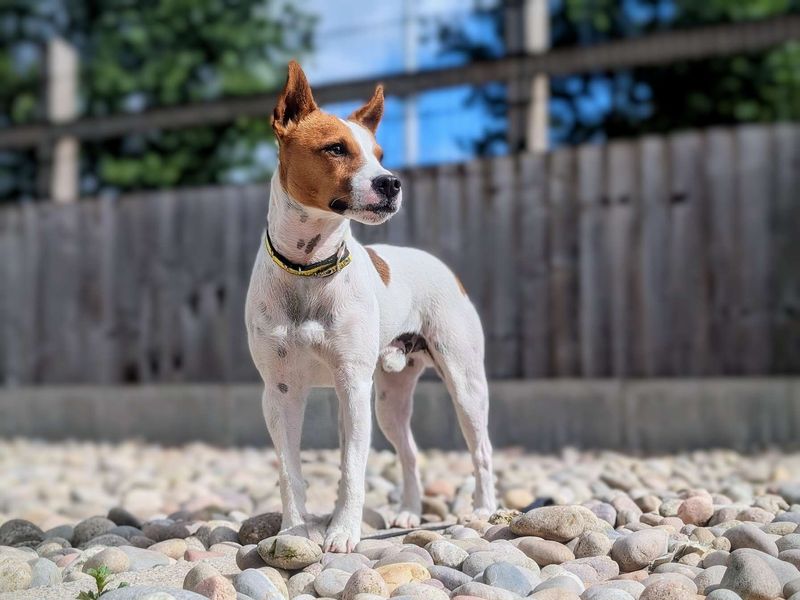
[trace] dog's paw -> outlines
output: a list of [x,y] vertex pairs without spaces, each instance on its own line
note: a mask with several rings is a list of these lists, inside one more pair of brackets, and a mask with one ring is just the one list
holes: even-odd
[[323,546],[323,552],[345,553],[349,553],[353,551],[356,545],[360,540],[360,527],[350,528],[338,526],[329,528]]
[[421,519],[420,515],[413,512],[404,510],[397,514],[391,521],[391,527],[406,529],[419,527],[421,523]]

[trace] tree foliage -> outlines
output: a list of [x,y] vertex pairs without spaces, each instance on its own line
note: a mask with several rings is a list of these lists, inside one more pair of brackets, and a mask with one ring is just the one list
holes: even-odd
[[[800,43],[792,42],[766,51],[737,56],[676,63],[667,66],[630,69],[616,72],[580,74],[551,80],[551,133],[554,143],[579,143],[591,140],[743,122],[765,122],[800,118]],[[662,30],[694,27],[707,24],[759,19],[800,11],[800,0],[603,0],[556,0],[551,3],[552,46],[580,46]],[[452,24],[442,24],[440,38],[446,52],[473,57],[487,52],[481,41],[471,41]],[[506,96],[476,91],[476,96],[493,115],[508,109]],[[484,11],[480,14],[500,30],[504,28],[503,10],[517,2],[500,0],[496,11]],[[478,153],[492,140],[497,140],[497,132],[491,132],[472,143]]]
[[[42,50],[47,39],[56,33],[75,45],[81,56],[81,113],[90,117],[266,91],[280,85],[287,61],[310,50],[313,19],[289,0],[42,0],[4,0],[11,5],[0,14],[0,123],[24,123],[42,118],[39,100]],[[227,181],[243,171],[252,179],[261,168],[255,152],[271,138],[267,120],[239,119],[231,125],[196,128],[178,131],[157,131],[82,146],[82,188],[87,194],[108,188],[120,190],[206,184]],[[31,194],[30,180],[24,189],[10,189],[9,178],[0,178],[0,194]],[[17,156],[17,166],[31,157]],[[16,164],[6,156],[6,168]]]

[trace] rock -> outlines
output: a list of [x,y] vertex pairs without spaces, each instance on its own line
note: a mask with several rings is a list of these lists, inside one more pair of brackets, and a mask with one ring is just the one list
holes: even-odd
[[314,589],[320,597],[339,599],[342,595],[345,588],[351,576],[351,573],[334,568],[325,570],[317,576],[314,582]]
[[680,587],[689,592],[694,596],[697,592],[697,586],[691,578],[681,573],[675,572],[664,572],[662,573],[654,573],[642,581],[642,585],[648,588],[656,584],[668,583],[670,588],[675,587]]
[[232,528],[226,525],[214,527],[208,537],[206,545],[209,547],[226,542],[232,542],[239,543],[239,532]]
[[212,600],[237,600],[237,593],[232,583],[226,578],[220,575],[216,575],[204,579],[196,585],[193,591]]
[[173,538],[155,544],[147,548],[151,551],[158,552],[176,560],[182,558],[187,549],[187,544],[183,539]]
[[233,576],[232,584],[236,591],[242,594],[245,594],[255,600],[284,600],[284,597],[268,577],[260,571],[253,569],[247,569]]
[[44,538],[44,532],[36,525],[24,519],[12,519],[0,525],[0,546],[13,546],[27,542],[40,543]]
[[61,583],[62,581],[61,571],[55,563],[50,560],[43,558],[32,560],[29,564],[32,572],[32,577],[29,586],[31,588],[54,585]]
[[782,537],[776,541],[776,546],[779,552],[787,550],[795,550],[800,549],[800,533],[792,533]]
[[613,542],[605,533],[593,531],[583,532],[578,538],[574,550],[574,558],[583,558],[595,556],[603,556],[608,554],[612,548]]
[[536,573],[540,572],[537,564],[523,553],[512,546],[500,548],[473,552],[464,562],[461,567],[462,571],[469,576],[474,577],[483,572],[485,568],[492,564],[503,561],[519,566],[530,569]]
[[549,589],[544,589],[533,594],[529,598],[532,600],[580,600],[580,596],[571,591],[559,588],[551,588]]
[[164,555],[157,552],[153,552],[146,549],[137,548],[132,546],[120,546],[119,549],[127,555],[130,561],[129,570],[134,571],[141,571],[150,569],[159,566],[170,565],[170,559]]
[[385,582],[390,593],[397,587],[403,584],[413,582],[421,582],[431,578],[430,573],[427,568],[417,563],[396,563],[378,567],[375,569]]
[[753,555],[741,552],[734,551],[731,555],[728,567],[720,583],[720,587],[734,591],[744,600],[773,600],[781,595],[782,589],[780,582],[766,562]]
[[443,539],[430,542],[425,548],[430,555],[435,565],[457,568],[463,563],[465,559],[469,556],[467,552],[446,540]]
[[727,530],[722,536],[729,540],[733,551],[742,548],[752,548],[766,553],[777,558],[779,552],[776,543],[769,536],[756,526],[745,523]]
[[378,571],[365,567],[353,573],[347,581],[341,596],[342,600],[355,600],[356,595],[365,593],[372,594],[383,597],[388,597],[390,591],[383,577]]
[[528,537],[520,538],[517,548],[534,561],[541,567],[553,564],[560,564],[567,561],[576,559],[574,553],[566,546],[558,542]]
[[287,584],[288,597],[292,599],[302,594],[306,594],[311,595],[315,594],[314,585],[315,575],[311,573],[301,572],[291,576]]
[[132,542],[121,536],[115,534],[108,533],[99,535],[88,540],[78,546],[81,549],[85,549],[98,546],[113,547],[117,547],[129,545]]
[[346,554],[327,553],[323,555],[322,562],[323,569],[337,569],[351,574],[371,564],[370,561],[363,556],[356,553]]
[[565,542],[577,537],[585,531],[599,528],[598,519],[590,510],[582,506],[572,505],[568,506],[549,506],[534,509],[513,519],[510,524],[511,529],[517,536],[535,536],[559,542]]
[[219,571],[208,563],[200,563],[187,572],[183,582],[183,589],[190,590],[194,590],[199,583],[205,579],[215,576],[220,575]]
[[443,566],[430,566],[428,569],[432,578],[442,583],[446,589],[451,590],[451,591],[471,581],[473,579],[457,569]]
[[699,495],[688,498],[682,502],[677,511],[677,515],[684,523],[696,525],[704,525],[710,520],[714,513],[713,503],[710,495]]
[[30,586],[33,576],[31,566],[26,562],[17,558],[0,556],[0,592],[12,592],[26,589]]
[[442,539],[442,536],[438,533],[434,531],[422,530],[416,530],[406,535],[403,540],[403,544],[412,544],[424,548],[430,543],[436,540]]
[[302,537],[289,535],[280,535],[271,537],[258,543],[258,552],[267,565],[274,567],[292,570],[301,569],[320,560],[322,556],[321,548],[312,541]]
[[84,565],[83,571],[88,573],[89,569],[96,569],[105,567],[113,574],[121,573],[129,570],[131,562],[129,556],[123,551],[118,548],[111,547],[103,550],[88,559]]
[[208,551],[203,551],[199,550],[187,549],[183,555],[183,559],[189,562],[195,562],[207,559],[216,558],[226,555],[220,552]]
[[667,580],[660,580],[646,587],[640,596],[638,600],[695,600],[696,596],[695,593],[689,591],[684,587],[677,583]]
[[568,591],[576,595],[580,595],[585,589],[585,587],[581,580],[574,576],[568,573],[564,573],[564,574],[549,578],[542,582],[535,588],[534,593],[552,589],[556,589]]
[[503,499],[502,504],[508,508],[514,510],[521,510],[527,507],[534,502],[535,497],[530,490],[522,488],[513,488],[506,491],[503,495]]
[[619,538],[615,541],[611,550],[611,557],[619,565],[621,572],[632,572],[647,566],[658,557],[667,552],[668,536],[664,530],[658,529],[644,529]]
[[795,594],[800,593],[800,578],[798,578],[785,584],[783,587],[783,595],[786,599]]
[[449,600],[449,595],[440,589],[423,583],[409,583],[398,586],[393,593],[393,598],[401,598],[404,600]]
[[267,565],[266,564],[258,552],[257,544],[249,544],[238,549],[236,555],[236,563],[240,570],[245,570],[251,568],[256,569]]
[[459,587],[453,591],[452,599],[455,600],[460,597],[472,597],[484,600],[518,600],[518,596],[508,591],[501,588],[495,588],[485,584],[477,582],[469,582]]
[[584,591],[580,596],[581,600],[632,600],[635,597],[620,589],[612,588],[603,588],[593,587]]
[[488,566],[483,573],[483,583],[491,586],[505,589],[521,596],[526,596],[530,594],[533,589],[530,581],[522,572],[520,568],[507,562],[502,561]]
[[102,600],[169,600],[169,598],[176,600],[208,600],[208,598],[200,594],[185,590],[180,590],[173,588],[164,588],[149,586],[130,586],[112,590],[103,594]]
[[116,527],[116,523],[105,517],[98,516],[91,517],[80,522],[75,526],[72,542],[74,546],[79,547],[85,544],[103,534]]
[[697,587],[698,593],[703,594],[709,586],[715,586],[719,585],[727,569],[728,568],[722,565],[717,565],[705,569],[694,578],[694,582]]
[[734,592],[730,590],[722,589],[716,589],[711,592],[706,596],[706,600],[742,600],[740,596]]
[[108,513],[107,518],[119,526],[131,526],[141,530],[142,524],[141,520],[124,508],[120,507],[111,508]]

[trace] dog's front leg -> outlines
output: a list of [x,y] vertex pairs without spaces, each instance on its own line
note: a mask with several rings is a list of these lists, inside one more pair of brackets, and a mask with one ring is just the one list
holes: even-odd
[[358,370],[347,369],[347,373],[341,373],[336,382],[336,390],[339,401],[339,424],[341,455],[341,476],[337,501],[324,544],[324,550],[332,552],[351,552],[360,539],[363,509],[365,498],[365,474],[371,438],[371,413],[370,409],[372,385],[372,370],[375,365],[368,365]]
[[304,526],[304,518],[306,514],[305,499],[305,486],[301,470],[300,445],[307,390],[295,385],[296,390],[284,383],[267,383],[262,396],[262,406],[267,426],[275,448],[279,463],[279,479],[283,510],[281,530],[285,531]]

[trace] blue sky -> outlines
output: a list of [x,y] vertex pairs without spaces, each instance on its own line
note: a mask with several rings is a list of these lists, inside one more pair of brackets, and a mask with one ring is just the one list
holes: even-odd
[[[403,71],[405,61],[403,0],[368,1],[364,0],[306,0],[303,8],[318,16],[314,54],[303,62],[312,85]],[[418,162],[422,164],[463,160],[473,155],[465,141],[478,137],[491,120],[481,106],[465,106],[469,88],[449,88],[417,96],[417,111],[419,122]],[[432,33],[432,25],[437,19],[458,20],[470,27],[483,27],[471,17],[473,2],[469,0],[418,0],[414,5],[418,44],[416,59],[420,69],[446,66],[459,62],[458,57],[444,54]],[[404,162],[404,102],[387,91],[386,112],[377,138],[385,150],[387,166],[401,166]],[[329,111],[345,116],[361,103],[349,102],[324,107]],[[487,27],[484,31],[476,31],[478,35],[491,35]],[[494,0],[484,0],[485,6]]]

